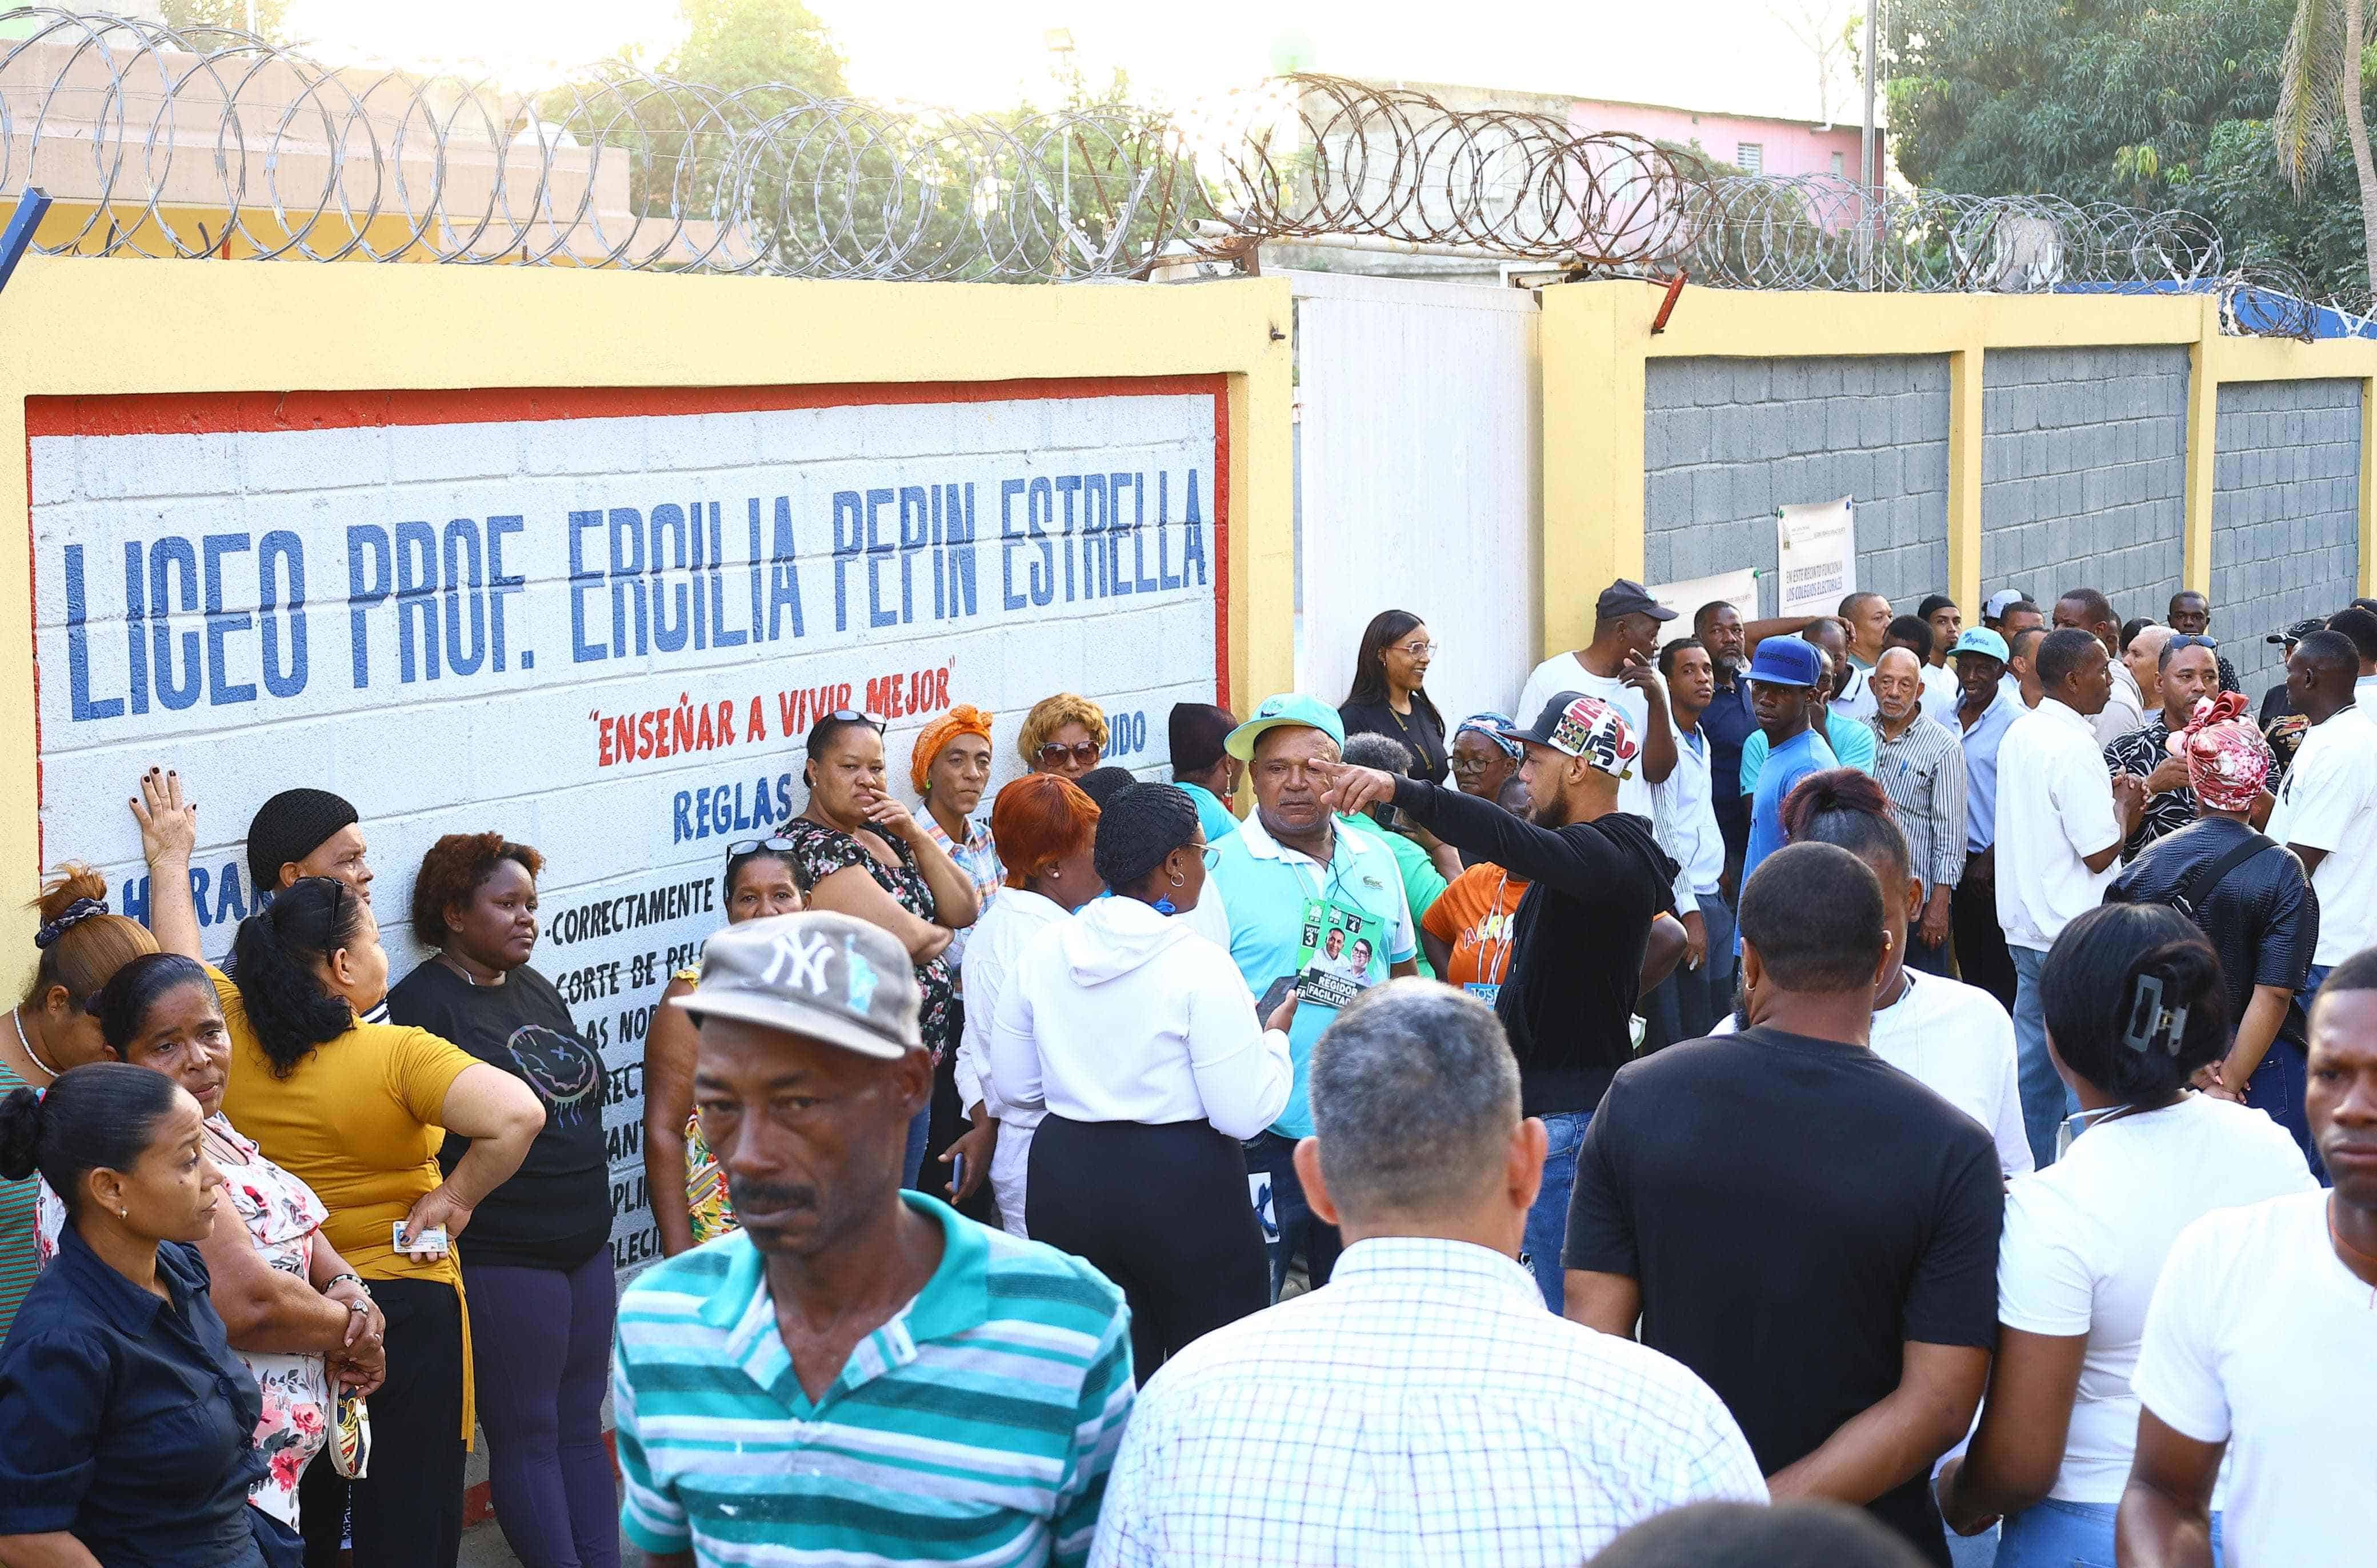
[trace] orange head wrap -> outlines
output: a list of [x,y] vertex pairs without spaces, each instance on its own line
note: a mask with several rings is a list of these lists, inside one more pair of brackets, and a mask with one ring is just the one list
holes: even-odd
[[926,793],[930,766],[952,739],[964,735],[975,735],[990,742],[994,716],[970,704],[959,704],[926,725],[917,736],[912,757],[912,786],[920,796]]

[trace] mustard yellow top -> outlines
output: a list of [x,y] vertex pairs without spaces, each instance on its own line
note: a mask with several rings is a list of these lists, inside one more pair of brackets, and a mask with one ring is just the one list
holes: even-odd
[[[359,1023],[305,1058],[286,1079],[276,1078],[253,1029],[236,983],[210,966],[233,1052],[222,1107],[223,1115],[271,1161],[312,1188],[329,1212],[322,1233],[355,1272],[367,1280],[434,1279],[463,1292],[457,1251],[423,1263],[392,1249],[391,1228],[444,1179],[436,1158],[446,1133],[436,1122],[452,1084],[477,1059],[452,1044],[422,1029]],[[465,1306],[462,1436],[471,1440],[475,1416]]]

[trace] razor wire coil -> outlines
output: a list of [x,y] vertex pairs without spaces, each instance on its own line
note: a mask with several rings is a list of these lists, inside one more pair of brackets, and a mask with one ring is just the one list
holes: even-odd
[[[529,93],[461,74],[328,64],[244,32],[24,7],[1,16],[0,112],[0,192],[42,184],[74,215],[39,240],[45,253],[583,266],[839,279],[1069,281],[1143,277],[1166,262],[1234,259],[1254,243],[1356,240],[1553,265],[1577,275],[1669,276],[1726,288],[1861,291],[2229,290],[2239,287],[2213,227],[2192,214],[2024,197],[1872,189],[1836,176],[1746,176],[1630,133],[1582,130],[1553,114],[1456,108],[1420,91],[1312,74],[1280,78],[1170,113],[1117,103],[996,115],[813,95],[779,84],[724,90],[611,61]],[[2243,330],[2292,330],[2301,324],[2266,310]]]

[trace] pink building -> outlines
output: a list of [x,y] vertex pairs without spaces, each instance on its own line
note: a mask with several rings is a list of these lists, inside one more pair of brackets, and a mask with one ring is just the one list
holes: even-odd
[[[1687,146],[1696,143],[1707,157],[1750,172],[1776,175],[1832,174],[1854,181],[1859,177],[1861,126],[1858,123],[1815,125],[1807,121],[1691,110],[1662,105],[1578,100],[1569,106],[1566,121],[1575,133],[1619,131]],[[1877,154],[1886,170],[1882,131],[1876,129]]]

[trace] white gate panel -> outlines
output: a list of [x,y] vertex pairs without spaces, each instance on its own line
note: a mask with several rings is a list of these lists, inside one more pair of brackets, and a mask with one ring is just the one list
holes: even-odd
[[1540,655],[1541,422],[1537,303],[1528,290],[1296,271],[1301,436],[1299,688],[1335,703],[1348,691],[1362,629],[1380,609],[1404,608],[1423,617],[1440,647],[1427,689],[1450,724],[1476,708],[1508,709]]

